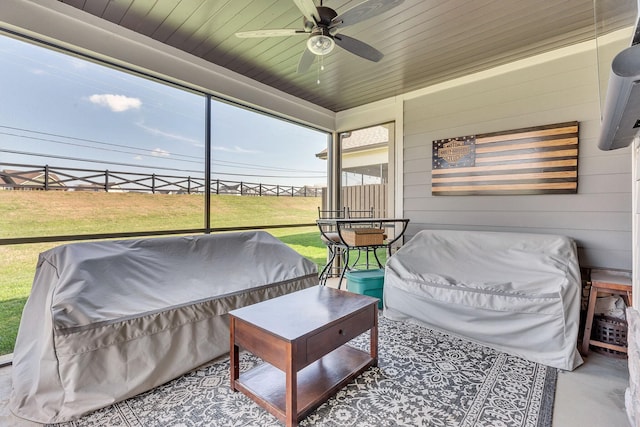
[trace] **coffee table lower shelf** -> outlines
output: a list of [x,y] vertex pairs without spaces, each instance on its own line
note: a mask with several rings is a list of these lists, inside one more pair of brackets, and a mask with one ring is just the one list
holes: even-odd
[[[344,386],[371,366],[376,363],[369,353],[344,345],[297,372],[297,420],[301,420]],[[262,364],[241,374],[235,382],[236,389],[244,393],[282,421],[286,420],[286,373],[267,363]]]

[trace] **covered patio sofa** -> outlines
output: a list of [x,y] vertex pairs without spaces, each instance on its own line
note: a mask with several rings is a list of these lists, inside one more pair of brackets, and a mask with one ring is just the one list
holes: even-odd
[[228,311],[234,309],[315,285],[318,281],[316,266],[268,233],[257,231],[186,237],[156,238],[69,244],[54,248],[40,255],[31,293],[23,312],[13,358],[13,388],[9,407],[16,416],[42,423],[53,423],[71,420],[91,411],[146,391],[181,375],[229,351]]
[[581,281],[575,242],[564,236],[518,233],[442,230],[424,230],[419,232],[392,257],[387,261],[383,300],[386,317],[397,320],[414,320],[443,331],[546,365],[571,371],[582,363],[577,347],[581,291]]

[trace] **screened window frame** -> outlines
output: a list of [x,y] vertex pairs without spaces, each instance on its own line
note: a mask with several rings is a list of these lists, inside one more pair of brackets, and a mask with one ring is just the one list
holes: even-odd
[[[221,102],[272,118],[327,134],[327,145],[330,145],[333,137],[332,133],[307,124],[228,99],[218,94],[210,93],[197,88],[127,66],[119,64],[69,48],[12,30],[0,28],[0,36],[8,37],[107,67],[112,69],[176,88],[204,97],[205,101],[205,166],[203,171],[205,182],[203,228],[195,228],[104,233],[17,237],[13,238],[0,238],[0,246],[24,244],[95,240],[121,238],[195,234],[207,234],[219,232],[304,227],[315,226],[315,223],[220,227],[211,227],[211,149],[212,145],[211,112],[212,101]],[[327,188],[331,187],[331,179],[328,177]]]

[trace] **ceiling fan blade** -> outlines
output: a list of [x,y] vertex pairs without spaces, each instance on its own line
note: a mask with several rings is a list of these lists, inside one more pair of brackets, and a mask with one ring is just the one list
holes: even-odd
[[380,61],[384,56],[381,52],[369,45],[356,39],[341,34],[333,36],[337,45],[346,50],[365,59],[375,62]]
[[329,28],[345,27],[365,20],[383,13],[399,5],[405,1],[403,0],[366,0],[332,19],[332,22]]
[[305,30],[287,29],[266,29],[264,30],[247,31],[235,33],[236,36],[240,38],[279,37],[284,36],[290,36],[308,34]]
[[313,23],[316,23],[320,21],[319,14],[313,0],[293,0],[295,4],[299,9],[305,17],[305,18]]
[[300,58],[298,64],[297,73],[301,74],[307,71],[311,66],[317,57],[308,49],[306,47]]

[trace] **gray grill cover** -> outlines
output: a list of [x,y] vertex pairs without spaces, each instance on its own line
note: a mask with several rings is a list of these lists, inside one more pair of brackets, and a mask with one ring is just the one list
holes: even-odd
[[572,370],[582,363],[577,347],[581,290],[581,280],[575,245],[571,239],[563,236],[517,233],[435,230],[422,230],[388,260],[385,273],[384,296],[385,317],[398,320],[415,319],[430,326],[539,363],[566,370]]
[[24,309],[13,357],[13,387],[10,404],[12,412],[21,417],[43,423],[63,422],[143,392],[179,376],[208,361],[229,351],[228,311],[318,284],[317,267],[271,235],[261,231],[210,235],[69,244],[52,249],[40,255],[31,293]]

